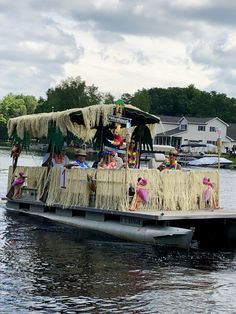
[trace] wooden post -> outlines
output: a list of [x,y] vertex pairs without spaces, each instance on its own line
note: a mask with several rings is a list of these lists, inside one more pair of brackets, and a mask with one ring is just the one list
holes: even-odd
[[17,167],[18,159],[21,152],[21,145],[19,144],[13,144],[11,155],[12,159],[13,159],[12,170],[12,179],[10,188],[6,196],[7,197],[11,199],[13,197],[14,193],[14,187],[12,185],[14,181],[14,174]]
[[217,142],[218,158],[218,202],[217,206],[220,207],[220,164],[221,148],[222,144],[221,139],[221,130],[219,130],[217,131],[218,135]]
[[129,194],[128,177],[128,171],[129,167],[128,160],[128,153],[130,142],[130,138],[129,125],[126,124],[126,132],[125,130],[126,138],[126,150],[125,167],[125,187],[127,192],[126,193],[128,201],[128,206],[129,204]]

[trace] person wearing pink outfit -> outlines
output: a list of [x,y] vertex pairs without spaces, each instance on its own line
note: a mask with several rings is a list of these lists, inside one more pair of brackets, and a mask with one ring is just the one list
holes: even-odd
[[113,151],[106,151],[103,153],[103,157],[101,161],[98,165],[98,169],[117,169],[117,161],[115,159],[115,152]]

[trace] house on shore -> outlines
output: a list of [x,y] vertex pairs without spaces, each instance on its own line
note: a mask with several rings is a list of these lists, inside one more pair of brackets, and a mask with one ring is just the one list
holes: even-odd
[[182,117],[164,116],[160,115],[161,123],[154,141],[154,144],[163,145],[171,145],[178,148],[182,145],[186,145],[192,143],[206,144],[210,144],[217,145],[217,139],[220,138],[222,143],[222,151],[231,150],[236,144],[236,124],[228,124],[219,118],[217,117],[204,118],[194,117]]
[[236,152],[236,123],[229,123],[229,125],[227,129],[227,136],[230,140],[230,145],[228,145],[228,149],[231,151]]

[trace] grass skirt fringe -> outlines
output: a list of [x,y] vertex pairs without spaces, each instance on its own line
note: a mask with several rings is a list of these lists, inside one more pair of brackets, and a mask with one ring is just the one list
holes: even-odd
[[[148,191],[149,199],[148,203],[139,206],[138,211],[145,211],[199,210],[205,207],[203,196],[203,192],[205,187],[202,182],[205,176],[209,177],[214,184],[214,192],[216,201],[219,201],[218,188],[219,180],[218,171],[159,171],[155,169],[124,169],[120,170],[94,169],[64,169],[52,168],[47,176],[47,167],[17,167],[13,176],[9,175],[8,187],[10,187],[14,175],[15,177],[22,170],[27,176],[25,185],[30,188],[36,188],[38,191],[37,196],[38,200],[47,186],[48,188],[48,197],[46,202],[49,207],[59,203],[62,207],[85,206],[91,206],[90,201],[91,193],[95,198],[94,207],[103,209],[127,211],[132,205],[132,197],[128,195],[129,187],[131,186],[136,189],[138,177],[146,178],[148,182],[147,186],[145,187]],[[61,187],[61,181],[64,174],[65,183],[66,188]],[[8,173],[13,171],[11,166]],[[60,171],[64,171],[63,175]]]

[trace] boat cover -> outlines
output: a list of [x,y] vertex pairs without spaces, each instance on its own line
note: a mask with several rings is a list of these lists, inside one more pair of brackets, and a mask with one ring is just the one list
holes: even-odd
[[[218,157],[204,157],[202,158],[193,160],[188,163],[188,165],[193,166],[202,166],[213,165],[217,165],[218,163]],[[233,162],[225,158],[221,157],[220,158],[220,165],[227,165],[232,163]]]

